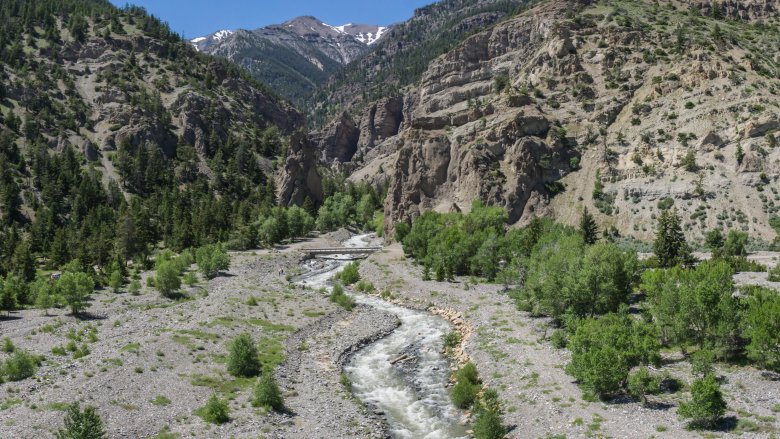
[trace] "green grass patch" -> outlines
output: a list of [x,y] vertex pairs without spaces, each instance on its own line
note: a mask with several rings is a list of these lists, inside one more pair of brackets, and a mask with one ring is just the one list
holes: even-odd
[[140,343],[130,343],[128,344],[127,344],[121,348],[120,349],[121,352],[128,352],[137,353],[140,349]]
[[248,319],[247,322],[255,326],[259,326],[268,331],[275,332],[287,331],[290,332],[295,331],[295,328],[289,325],[277,324],[271,322],[266,320],[260,319]]
[[22,403],[22,400],[18,398],[13,397],[9,397],[0,403],[0,411],[6,410],[11,408]]
[[283,355],[284,349],[282,343],[279,337],[262,337],[258,343],[259,357],[260,362],[264,371],[269,371],[273,370],[285,360]]
[[150,401],[153,405],[160,406],[166,406],[171,404],[171,400],[167,397],[162,395],[157,395],[155,398]]
[[190,384],[197,387],[206,387],[211,389],[215,392],[226,396],[230,399],[234,398],[237,392],[243,391],[251,388],[255,381],[255,378],[232,378],[226,379],[220,376],[220,377],[209,376],[200,374],[194,374],[191,379]]

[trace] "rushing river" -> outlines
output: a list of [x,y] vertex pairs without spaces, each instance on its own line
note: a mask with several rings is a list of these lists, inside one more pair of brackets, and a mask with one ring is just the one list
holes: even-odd
[[[393,437],[437,439],[467,437],[466,428],[459,423],[461,412],[452,405],[446,385],[449,375],[449,363],[442,353],[443,347],[442,336],[451,329],[445,320],[427,313],[398,306],[371,296],[355,295],[355,301],[397,315],[402,324],[393,333],[357,352],[346,366],[345,371],[351,382],[354,394],[362,401],[384,415]],[[330,288],[331,280],[348,262],[347,258],[336,256],[323,267],[304,276],[300,283],[313,288]],[[359,235],[345,242],[345,247],[364,247],[372,235]],[[391,364],[392,360],[397,359],[403,355],[410,357],[413,361]]]

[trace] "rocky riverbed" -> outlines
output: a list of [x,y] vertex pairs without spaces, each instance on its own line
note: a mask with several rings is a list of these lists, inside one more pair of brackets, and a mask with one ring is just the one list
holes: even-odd
[[[339,233],[292,245],[281,250],[232,253],[231,270],[210,281],[203,281],[186,292],[187,298],[178,302],[163,298],[154,290],[144,287],[139,295],[101,291],[95,293],[89,311],[92,318],[79,321],[63,310],[53,310],[48,317],[38,310],[23,310],[0,320],[0,337],[9,337],[17,347],[46,358],[34,377],[22,381],[0,384],[0,438],[27,439],[51,437],[61,425],[66,405],[76,401],[97,407],[111,438],[145,438],[167,432],[180,437],[219,438],[310,438],[314,437],[351,438],[385,437],[382,419],[365,409],[339,382],[342,364],[351,352],[393,330],[399,324],[393,315],[360,305],[348,313],[330,302],[326,295],[290,284],[280,272],[295,273],[299,268],[302,246],[334,246],[349,234]],[[264,362],[277,363],[276,378],[285,395],[285,413],[267,413],[251,406],[253,379],[236,379],[226,373],[227,342],[241,333],[250,333],[259,344]],[[229,401],[231,422],[218,426],[207,424],[195,413],[213,393]],[[53,354],[52,349],[67,346],[71,339],[89,352],[81,358],[66,349],[64,355]],[[9,356],[0,351],[0,362]],[[148,272],[141,275],[144,286]]]

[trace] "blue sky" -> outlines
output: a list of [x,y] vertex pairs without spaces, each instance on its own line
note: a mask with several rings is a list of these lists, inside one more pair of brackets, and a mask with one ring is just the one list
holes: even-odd
[[253,0],[109,0],[116,5],[121,7],[128,3],[144,7],[151,13],[169,23],[172,29],[188,38],[198,37],[222,29],[250,29],[283,22],[294,17],[304,15],[312,15],[331,25],[339,25],[349,23],[360,23],[386,25],[405,20],[411,17],[415,8],[435,2],[432,0]]

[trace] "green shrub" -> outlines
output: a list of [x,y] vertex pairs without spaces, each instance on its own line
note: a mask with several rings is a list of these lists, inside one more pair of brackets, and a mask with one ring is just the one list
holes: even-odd
[[656,394],[660,392],[660,379],[650,374],[650,373],[647,367],[642,367],[628,376],[628,391],[632,396],[640,398],[645,405],[647,403],[646,396],[648,394]]
[[780,296],[775,290],[759,288],[754,290],[746,300],[746,309],[741,323],[743,334],[749,341],[746,349],[748,358],[760,366],[767,369],[780,372],[780,330]]
[[109,281],[109,285],[112,289],[114,293],[119,293],[120,290],[123,283],[123,279],[121,271],[115,269],[111,274]]
[[103,439],[107,437],[103,422],[99,415],[94,407],[90,406],[85,407],[84,411],[81,411],[78,403],[69,406],[64,419],[64,428],[59,430],[54,436],[58,439]]
[[352,285],[360,280],[359,267],[359,262],[353,262],[346,265],[342,271],[338,273],[335,277],[336,279],[341,281],[345,285]]
[[256,346],[252,338],[249,334],[241,334],[232,341],[229,346],[229,353],[227,361],[227,370],[231,375],[239,377],[252,377],[258,375],[261,367]]
[[459,345],[461,341],[461,334],[455,331],[447,333],[442,336],[443,340],[444,348],[448,350],[453,349]]
[[710,349],[703,348],[699,350],[691,355],[691,359],[692,373],[701,377],[704,377],[713,372],[713,364],[716,358],[715,352]]
[[214,424],[223,424],[229,421],[229,409],[226,401],[221,400],[216,394],[212,394],[205,406],[198,410],[198,414],[206,422]]
[[3,372],[6,378],[11,381],[19,381],[31,377],[35,374],[37,366],[35,358],[27,352],[22,350],[15,350],[12,356],[5,361],[3,368]]
[[177,268],[172,261],[164,261],[159,264],[155,276],[155,287],[164,297],[173,297],[178,291],[181,286],[181,280],[179,277],[179,273]]
[[664,211],[670,209],[674,204],[674,199],[669,197],[667,197],[658,201],[657,206],[658,209]]
[[139,294],[141,289],[141,284],[139,280],[135,279],[134,280],[133,279],[129,285],[128,290],[130,294],[135,296]]
[[474,439],[500,439],[504,438],[507,432],[507,428],[503,424],[500,414],[497,409],[488,408],[478,411],[477,413],[473,428]]
[[716,425],[725,413],[727,407],[722,395],[719,384],[714,376],[711,374],[706,377],[695,381],[691,387],[691,400],[680,404],[678,411],[678,415],[682,418],[691,420],[691,427],[696,428],[710,428]]
[[547,315],[559,320],[567,314],[583,317],[617,311],[620,305],[627,302],[634,280],[638,265],[636,254],[619,248],[614,243],[600,242],[590,246],[585,246],[581,234],[566,231],[562,233],[558,232],[543,235],[526,263],[527,271],[525,287],[517,299],[528,301],[525,305],[518,303],[519,306],[527,306],[534,315]]
[[274,379],[272,371],[268,371],[259,378],[254,389],[254,398],[252,402],[253,406],[258,407],[266,407],[280,412],[283,408],[283,401],[280,389],[279,388]]
[[462,368],[457,371],[455,376],[457,381],[465,381],[469,382],[473,384],[479,384],[480,382],[478,374],[476,367],[472,362],[467,362]]
[[476,400],[481,388],[479,377],[476,367],[473,363],[469,362],[455,373],[456,384],[451,388],[451,399],[456,407],[464,409],[472,406]]
[[474,403],[480,390],[480,386],[478,384],[474,384],[467,381],[459,381],[451,388],[451,398],[454,405],[459,408],[464,409],[471,407]]
[[566,372],[575,377],[587,397],[595,396],[602,397],[609,396],[621,390],[628,377],[631,368],[643,364],[659,362],[659,349],[658,334],[654,326],[636,321],[630,315],[622,314],[609,314],[596,319],[585,319],[578,324],[575,333],[570,340],[569,346],[572,353],[571,361],[566,368]]
[[329,298],[331,302],[335,303],[343,308],[348,311],[352,310],[354,306],[354,300],[345,293],[343,288],[340,283],[337,283],[333,286],[331,294]]
[[195,259],[202,273],[207,279],[211,279],[217,276],[220,271],[227,270],[230,264],[230,258],[225,248],[222,245],[215,244],[202,247],[197,250],[195,255]]
[[769,274],[768,279],[771,282],[780,282],[780,264],[777,265],[769,270]]
[[193,286],[197,284],[198,280],[196,275],[192,272],[189,272],[184,275],[183,279],[184,283],[190,286]]
[[6,337],[5,337],[3,341],[2,351],[8,353],[13,353],[16,349],[15,345],[13,343],[10,338]]
[[357,292],[358,291],[366,293],[372,293],[375,289],[374,285],[370,282],[365,280],[362,280],[357,283],[356,288]]
[[57,288],[60,294],[72,311],[73,315],[78,315],[87,307],[90,296],[94,289],[94,281],[90,275],[80,272],[64,272],[57,283]]
[[568,343],[568,338],[565,331],[560,329],[556,329],[553,333],[551,337],[551,344],[557,349],[562,349],[566,347]]

